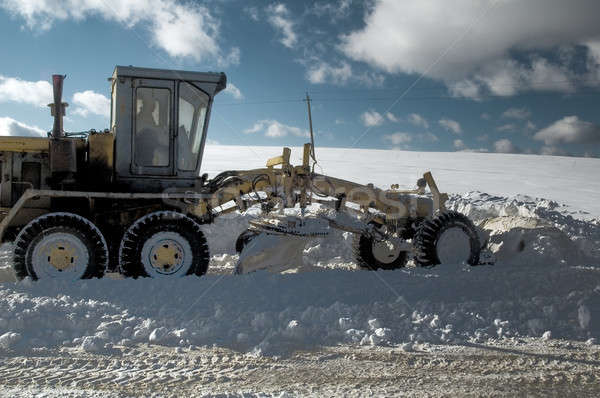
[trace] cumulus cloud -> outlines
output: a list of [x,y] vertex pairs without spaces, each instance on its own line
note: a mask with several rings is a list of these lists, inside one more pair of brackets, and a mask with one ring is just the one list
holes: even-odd
[[509,123],[497,127],[496,130],[502,132],[513,132],[516,130],[516,126],[514,124],[510,123]]
[[408,143],[412,141],[412,137],[411,134],[404,132],[398,132],[393,134],[385,135],[384,134],[383,139],[390,142],[393,145],[399,145]]
[[426,129],[430,128],[429,127],[429,124],[427,120],[423,117],[417,113],[413,113],[408,116],[408,121],[412,124],[416,126],[420,126]]
[[316,84],[328,83],[340,85],[345,84],[352,76],[352,68],[348,63],[344,62],[339,66],[333,66],[325,62],[321,62],[316,65],[310,66],[306,73],[306,77],[311,83]]
[[547,146],[551,147],[559,144],[582,143],[600,143],[600,126],[593,123],[581,120],[576,116],[567,116],[555,122],[543,129],[539,131],[534,135],[534,140],[543,141]]
[[245,97],[244,96],[237,86],[236,86],[232,83],[227,83],[227,86],[224,92],[230,95],[235,99],[242,99]]
[[456,121],[451,119],[444,118],[438,121],[441,126],[447,130],[452,132],[455,134],[461,134],[462,132],[462,128],[459,122]]
[[501,139],[494,142],[494,151],[498,153],[519,153],[521,152],[519,148],[514,145],[510,140],[503,138],[505,139]]
[[347,17],[350,13],[350,7],[353,0],[339,0],[337,3],[328,1],[320,2],[315,2],[313,6],[308,10],[308,12],[319,17],[328,16],[335,20],[340,19]]
[[36,126],[31,126],[20,122],[13,119],[9,117],[0,117],[0,136],[16,136],[35,137],[39,137],[46,136],[47,132],[43,130]]
[[510,108],[503,112],[502,116],[505,118],[510,118],[519,120],[523,120],[527,119],[531,116],[531,112],[529,111],[525,108]]
[[466,149],[466,145],[464,143],[461,139],[456,139],[453,141],[453,145],[456,150],[461,150]]
[[116,22],[127,28],[145,28],[151,36],[152,44],[174,57],[190,57],[197,61],[215,60],[222,65],[239,62],[239,49],[233,48],[226,55],[218,43],[219,29],[219,21],[213,17],[208,8],[196,3],[173,0],[148,0],[144,1],[130,0],[126,1],[120,0],[85,1],[67,0],[60,2],[53,0],[2,0],[0,6],[14,15],[23,19],[27,27],[33,30],[49,30],[56,21],[74,20],[79,21],[96,16],[112,22]]
[[389,112],[386,113],[386,118],[390,121],[394,123],[398,123],[400,120],[393,113]]
[[268,22],[278,31],[281,36],[280,41],[285,47],[293,48],[297,41],[297,36],[294,30],[294,22],[291,20],[289,11],[284,3],[278,3],[277,4],[273,4],[267,7],[266,11],[268,15]]
[[[487,92],[498,95],[512,95],[521,90],[546,90],[573,91],[574,80],[565,63],[552,57],[544,58],[536,54],[566,46],[581,45],[590,48],[590,57],[598,54],[592,45],[600,40],[600,26],[597,22],[597,16],[600,12],[600,2],[593,0],[532,0],[525,2],[514,0],[495,1],[491,0],[474,1],[470,0],[434,0],[423,2],[401,2],[394,0],[376,0],[364,19],[364,26],[342,37],[340,47],[347,56],[358,61],[362,61],[391,73],[422,74],[427,77],[444,81],[455,95],[478,98]],[[511,56],[515,51],[524,54],[518,61]]]
[[379,113],[375,111],[367,111],[362,114],[361,117],[364,126],[369,127],[373,127],[378,126],[384,123],[384,117]]
[[276,120],[260,120],[254,124],[251,128],[244,130],[244,133],[248,134],[259,133],[263,132],[265,136],[271,138],[278,138],[285,137],[289,135],[301,137],[309,137],[310,135],[309,131],[304,129],[284,124]]
[[75,107],[72,113],[85,117],[91,114],[98,115],[108,118],[110,115],[110,100],[105,96],[91,90],[87,90],[82,92],[76,92],[73,96],[72,102]]
[[29,104],[37,106],[44,107],[52,101],[52,85],[47,81],[27,81],[16,78],[7,77],[0,75],[0,102],[9,102],[7,101]]

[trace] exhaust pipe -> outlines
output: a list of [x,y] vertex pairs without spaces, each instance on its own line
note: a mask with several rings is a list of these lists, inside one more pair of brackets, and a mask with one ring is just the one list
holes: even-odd
[[48,105],[51,109],[51,114],[54,118],[54,123],[52,133],[52,138],[59,138],[63,137],[63,116],[65,116],[65,108],[69,105],[62,102],[63,82],[66,76],[67,75],[58,75],[56,74],[52,76],[53,84],[53,96],[54,102]]
[[63,116],[65,116],[65,109],[69,104],[62,102],[63,82],[66,76],[64,75],[52,75],[54,102],[48,105],[51,109],[51,114],[54,118],[54,123],[49,144],[49,156],[51,176],[51,186],[56,189],[60,189],[64,188],[65,184],[74,184],[74,175],[77,171],[77,163],[76,142],[72,139],[64,137],[63,126]]

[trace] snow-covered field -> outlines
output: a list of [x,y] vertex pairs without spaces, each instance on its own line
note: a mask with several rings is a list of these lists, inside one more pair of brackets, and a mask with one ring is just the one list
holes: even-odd
[[[395,182],[410,188],[423,172],[431,169],[442,191],[451,193],[449,207],[467,214],[477,225],[497,258],[497,265],[472,267],[449,263],[430,269],[409,267],[403,270],[372,272],[358,270],[350,253],[351,234],[339,232],[306,245],[303,272],[230,275],[237,258],[232,244],[256,212],[228,215],[205,227],[212,256],[209,276],[169,281],[102,279],[72,284],[50,281],[12,283],[9,268],[0,268],[0,342],[0,396],[63,395],[227,395],[433,395],[597,395],[600,391],[600,181],[596,174],[600,167],[600,159],[465,153],[429,153],[322,148],[316,151],[325,174],[384,187]],[[267,157],[279,155],[281,148],[207,146],[203,170],[213,175],[222,170],[262,167]],[[8,245],[3,247],[4,264],[10,264]],[[296,148],[292,154],[297,163],[301,150]]]

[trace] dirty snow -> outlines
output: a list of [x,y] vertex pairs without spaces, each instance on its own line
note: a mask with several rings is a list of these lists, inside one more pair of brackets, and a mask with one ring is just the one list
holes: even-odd
[[[0,293],[0,354],[29,357],[45,350],[65,350],[92,355],[113,356],[136,347],[175,347],[178,351],[222,349],[252,358],[293,358],[299,350],[320,350],[337,346],[359,351],[365,348],[394,349],[404,353],[423,352],[433,347],[505,344],[528,338],[548,344],[559,340],[594,348],[600,338],[600,181],[585,181],[600,165],[600,160],[508,155],[442,154],[439,160],[429,153],[377,152],[377,163],[371,151],[322,149],[318,152],[326,173],[362,182],[411,184],[426,167],[432,169],[441,189],[453,193],[447,206],[471,217],[497,258],[497,265],[472,267],[450,263],[430,269],[408,267],[404,270],[371,272],[358,270],[351,253],[352,234],[335,231],[324,239],[309,241],[303,252],[304,267],[285,273],[257,272],[245,275],[231,275],[237,259],[233,245],[237,236],[259,212],[256,208],[218,218],[214,224],[204,226],[212,256],[209,274],[202,278],[186,278],[170,281],[113,279],[89,280],[74,284],[56,281],[15,282],[9,268],[9,245],[3,245]],[[232,148],[208,147],[205,165],[210,173],[241,166],[212,157]],[[247,161],[259,152],[262,158],[278,155],[278,150],[251,147]],[[365,169],[343,163],[335,167],[337,160],[364,159]],[[341,156],[349,151],[357,156]],[[565,182],[564,190],[556,187]]]

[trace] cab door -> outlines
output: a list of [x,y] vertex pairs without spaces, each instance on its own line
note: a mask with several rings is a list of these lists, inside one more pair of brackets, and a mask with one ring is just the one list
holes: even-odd
[[132,152],[131,173],[139,175],[150,175],[171,176],[175,175],[174,158],[174,111],[175,107],[174,100],[174,81],[151,79],[134,79],[133,90]]

